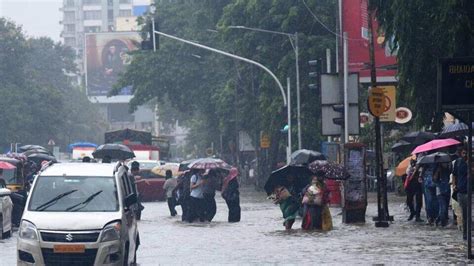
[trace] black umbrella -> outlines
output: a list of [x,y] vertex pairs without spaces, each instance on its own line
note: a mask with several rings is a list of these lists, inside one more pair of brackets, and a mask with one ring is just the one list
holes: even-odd
[[51,152],[45,149],[30,149],[32,150],[28,150],[22,153],[23,155],[28,156],[31,154],[40,153],[42,154],[53,155]]
[[92,154],[94,158],[105,159],[103,158],[110,157],[110,159],[124,160],[128,159],[136,157],[135,156],[134,152],[128,147],[124,145],[120,144],[103,144],[98,147]]
[[[280,186],[286,186],[284,187],[294,186],[297,192],[302,190],[309,182],[309,177],[313,174],[306,166],[287,165],[274,171],[273,171],[265,184],[264,188],[268,195],[272,193],[275,187]],[[289,176],[295,177],[290,181],[287,177]]]
[[400,140],[394,144],[391,148],[392,152],[398,153],[409,152],[407,151],[412,151],[416,146],[404,140]]
[[33,153],[27,156],[27,157],[29,161],[32,161],[38,165],[42,165],[40,164],[44,161],[51,161],[56,163],[57,161],[55,157],[47,154],[41,153]]
[[417,160],[417,164],[422,164],[441,163],[448,163],[452,161],[451,157],[449,154],[441,152],[438,152],[434,153],[423,156]]
[[[468,134],[469,128],[466,124],[462,123],[454,123],[456,124],[451,124],[446,126],[440,134],[439,137],[442,138],[450,138],[462,136],[466,136]],[[474,124],[474,123],[472,124],[473,126]]]
[[290,164],[293,165],[307,165],[312,162],[316,160],[326,160],[325,156],[319,152],[305,149],[301,149],[296,151],[291,154],[291,160]]
[[18,148],[19,153],[20,152],[25,152],[29,150],[46,150],[46,148],[42,146],[38,145],[24,145]]
[[411,132],[404,135],[401,139],[412,144],[416,146],[423,144],[434,139],[435,139],[435,135],[433,133],[429,132],[419,131],[414,131],[416,132]]

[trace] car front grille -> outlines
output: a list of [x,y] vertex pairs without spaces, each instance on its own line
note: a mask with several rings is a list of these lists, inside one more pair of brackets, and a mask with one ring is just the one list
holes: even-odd
[[45,265],[66,265],[71,266],[79,265],[83,266],[90,265],[94,265],[95,257],[96,259],[97,249],[86,249],[84,253],[54,253],[54,249],[42,248],[42,253]]
[[68,243],[89,242],[97,242],[98,236],[99,238],[100,231],[96,231],[98,232],[70,233],[62,233],[40,232],[42,240],[46,242],[64,242]]

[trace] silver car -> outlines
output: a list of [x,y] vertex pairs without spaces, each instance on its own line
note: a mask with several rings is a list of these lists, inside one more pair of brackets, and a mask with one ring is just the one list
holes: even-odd
[[136,253],[139,243],[139,236],[136,217],[137,197],[133,192],[133,183],[127,173],[127,168],[120,164],[69,163],[51,165],[40,173],[34,182],[21,221],[17,246],[17,261],[19,265],[128,265],[136,262]]

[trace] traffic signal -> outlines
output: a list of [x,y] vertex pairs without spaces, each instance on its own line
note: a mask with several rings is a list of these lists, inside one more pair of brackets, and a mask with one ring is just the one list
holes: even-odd
[[332,107],[334,111],[340,114],[340,116],[335,118],[333,118],[333,123],[337,125],[342,126],[344,125],[344,105],[342,104],[335,104],[337,105],[333,105]]
[[320,80],[320,69],[319,65],[321,60],[311,60],[307,63],[311,66],[313,66],[314,70],[315,71],[309,72],[309,77],[313,79],[313,83],[312,83],[308,85],[310,89],[315,90],[319,88]]
[[[153,50],[156,48],[157,51],[159,48],[159,34],[154,33],[153,30],[158,31],[159,29],[159,25],[157,21],[151,21],[147,24],[148,30],[148,36],[147,40],[142,41],[141,44],[141,49],[144,50]],[[153,42],[155,39],[155,43]],[[155,36],[155,38],[152,37]]]

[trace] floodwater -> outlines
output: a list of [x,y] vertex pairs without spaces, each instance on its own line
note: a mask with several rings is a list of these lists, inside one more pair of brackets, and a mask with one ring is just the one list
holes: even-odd
[[[301,219],[295,222],[293,230],[285,231],[282,222],[281,213],[277,205],[266,199],[266,194],[245,190],[241,197],[242,219],[240,223],[227,224],[227,206],[217,193],[217,215],[211,223],[198,223],[190,224],[181,222],[179,217],[170,217],[166,202],[145,203],[145,208],[139,227],[142,245],[140,246],[137,258],[139,265],[200,264],[353,264],[430,264],[435,263],[448,264],[467,263],[466,252],[460,232],[453,226],[441,228],[406,221],[407,215],[401,197],[390,196],[389,210],[396,220],[387,228],[376,228],[371,218],[376,215],[376,204],[373,193],[370,198],[365,224],[352,225],[342,224],[341,208],[331,208],[334,230],[327,232],[307,232],[300,229]],[[16,260],[15,251],[17,233],[10,239],[0,241],[0,265],[14,265]]]

